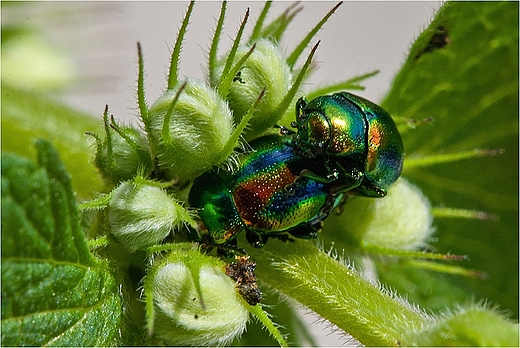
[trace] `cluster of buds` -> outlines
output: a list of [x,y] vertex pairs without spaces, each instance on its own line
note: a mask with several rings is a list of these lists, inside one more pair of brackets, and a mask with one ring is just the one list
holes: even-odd
[[224,345],[242,333],[251,312],[262,321],[281,344],[285,344],[284,339],[260,307],[261,295],[254,273],[255,264],[245,258],[226,266],[219,259],[201,253],[199,249],[178,251],[182,243],[164,244],[166,238],[175,239],[182,226],[188,227],[189,233],[196,230],[192,211],[183,205],[183,191],[199,175],[216,166],[232,169],[238,155],[234,150],[247,147],[246,142],[269,132],[278,132],[272,127],[293,115],[292,105],[299,96],[301,84],[306,77],[317,45],[315,45],[302,66],[294,65],[319,29],[340,5],[335,6],[310,32],[287,58],[278,44],[285,29],[300,9],[293,6],[271,23],[265,24],[264,20],[271,3],[267,2],[249,40],[242,43],[242,35],[249,16],[248,9],[230,50],[219,57],[218,46],[223,26],[227,3],[223,2],[209,54],[209,75],[207,81],[178,78],[178,63],[182,44],[194,3],[190,2],[172,54],[166,90],[151,106],[147,106],[144,89],[144,66],[141,48],[138,43],[139,71],[137,93],[140,127],[118,125],[106,108],[104,114],[105,136],[89,133],[96,140],[95,163],[110,192],[85,205],[86,209],[102,209],[104,220],[112,239],[129,252],[147,251],[153,264],[143,281],[144,294],[147,304],[147,327],[155,342],[176,345]]
[[[223,2],[209,54],[209,75],[207,81],[178,78],[178,63],[182,44],[193,6],[193,1],[188,8],[172,54],[166,91],[149,107],[145,101],[143,57],[138,44],[139,68],[137,96],[140,113],[140,128],[118,125],[104,110],[105,136],[89,133],[97,140],[95,163],[112,192],[97,201],[104,210],[109,233],[129,252],[145,250],[156,256],[155,247],[184,225],[196,229],[191,210],[183,205],[182,191],[199,175],[216,166],[232,168],[238,155],[234,150],[248,146],[245,142],[270,132],[278,132],[273,126],[289,127],[294,116],[291,106],[298,99],[301,85],[307,76],[317,44],[313,47],[302,67],[294,66],[312,38],[340,4],[331,9],[287,58],[278,44],[285,29],[299,9],[292,7],[268,25],[263,24],[270,2],[266,5],[248,41],[241,43],[243,31],[249,15],[248,10],[229,51],[218,58],[218,47],[227,5]],[[147,303],[147,327],[158,343],[177,345],[225,345],[243,332],[251,311],[260,308],[261,295],[254,273],[255,264],[244,258],[226,267],[219,259],[202,254],[199,249],[170,252],[153,263],[144,280],[144,293]],[[393,250],[413,252],[426,246],[433,232],[431,206],[419,189],[401,178],[389,191],[386,199],[376,200],[356,197],[349,202],[349,213],[337,218],[341,222],[329,224],[366,250]],[[358,87],[357,83],[373,73],[328,86],[327,91]],[[308,98],[322,94],[322,90],[308,92]]]

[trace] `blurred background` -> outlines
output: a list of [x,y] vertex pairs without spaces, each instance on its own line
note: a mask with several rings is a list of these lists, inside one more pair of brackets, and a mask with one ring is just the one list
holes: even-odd
[[[169,2],[34,2],[2,3],[2,26],[22,25],[35,36],[31,41],[15,42],[23,52],[2,49],[2,70],[27,74],[26,69],[41,70],[40,76],[55,80],[48,82],[47,89],[61,87],[57,95],[66,103],[100,116],[106,103],[115,117],[132,119],[135,114],[135,91],[137,72],[136,41],[141,42],[145,61],[147,101],[152,102],[164,91],[171,50],[187,6],[187,2]],[[318,33],[312,43],[322,40],[314,60],[319,66],[308,83],[320,85],[363,74],[378,69],[381,73],[365,82],[366,90],[360,94],[374,101],[381,100],[389,88],[392,79],[402,64],[415,37],[424,29],[440,6],[440,2],[422,2],[345,2]],[[207,70],[206,55],[220,9],[220,3],[214,0],[196,3],[184,45],[179,75],[205,79]],[[282,43],[290,53],[299,40],[334,6],[334,2],[303,2],[299,3],[303,8],[289,27]],[[247,38],[263,6],[263,2],[230,2],[228,6],[224,32],[221,41],[221,48],[229,48],[247,8],[251,11],[249,24],[244,32]],[[272,19],[293,3],[282,1],[273,3],[267,20]],[[309,46],[301,58],[300,66],[310,50]],[[8,64],[13,64],[19,69],[12,69]],[[17,83],[25,83],[19,77]]]
[[[32,2],[2,3],[2,80],[27,88],[40,88],[63,102],[100,118],[105,105],[109,105],[110,111],[118,120],[136,121],[137,40],[142,43],[145,67],[145,84],[147,99],[150,104],[159,97],[166,85],[166,76],[172,48],[188,2]],[[356,93],[376,102],[381,100],[389,89],[393,78],[403,63],[416,36],[425,28],[442,2],[344,2],[311,42],[322,41],[313,61],[319,66],[307,83],[318,86],[342,80],[380,69],[380,74],[365,81],[366,90]],[[207,72],[207,53],[221,4],[215,1],[196,2],[184,44],[180,67],[180,75],[205,79]],[[299,3],[304,9],[296,16],[283,38],[282,43],[290,53],[299,40],[334,6],[334,2],[303,2]],[[263,6],[263,2],[239,2],[228,3],[225,26],[221,41],[222,54],[229,48],[247,8],[250,7],[250,20],[244,34],[247,39]],[[305,309],[301,309],[303,319],[309,324],[309,329],[320,346],[335,346],[356,343]],[[267,21],[274,18],[292,4],[281,1],[273,3]],[[310,50],[309,46],[299,61],[299,67]]]

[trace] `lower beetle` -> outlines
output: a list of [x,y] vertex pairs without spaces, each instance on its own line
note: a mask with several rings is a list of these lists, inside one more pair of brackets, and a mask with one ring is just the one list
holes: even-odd
[[285,231],[298,238],[316,238],[323,220],[339,205],[345,196],[353,194],[371,197],[385,197],[387,188],[400,176],[403,159],[403,147],[401,137],[391,117],[380,107],[358,96],[345,92],[316,98],[308,102],[301,97],[296,106],[296,121],[291,124],[295,131],[282,127],[279,135],[266,135],[249,143],[254,150],[241,156],[238,170],[232,173],[221,169],[214,169],[204,173],[194,181],[188,200],[190,205],[198,210],[202,240],[209,237],[211,245],[224,245],[234,243],[236,234],[245,230],[247,239],[253,246],[260,247],[270,237],[286,236]]
[[300,174],[308,171],[325,177],[326,173],[321,163],[302,155],[292,144],[292,137],[285,135],[269,135],[254,140],[250,144],[255,151],[245,154],[240,163],[240,168],[233,174],[219,168],[206,172],[195,180],[188,199],[190,205],[198,209],[198,213],[202,222],[200,232],[209,234],[212,243],[219,245],[233,240],[237,233],[246,230],[248,241],[259,248],[269,235],[274,236],[283,232],[289,232],[294,236],[302,238],[315,238],[322,222],[336,206],[340,203],[342,196],[335,188],[336,182],[322,182]]

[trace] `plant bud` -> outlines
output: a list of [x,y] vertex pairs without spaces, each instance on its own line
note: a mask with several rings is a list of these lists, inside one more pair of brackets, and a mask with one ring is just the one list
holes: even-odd
[[[192,179],[214,166],[224,161],[231,153],[233,149],[229,151],[224,151],[225,146],[234,129],[232,116],[226,102],[210,87],[201,81],[193,80],[188,80],[173,108],[171,115],[167,114],[181,86],[169,90],[152,105],[149,111],[151,134],[149,134],[151,143],[157,154],[160,169],[164,171],[168,179],[184,182]],[[170,122],[165,126],[165,122]]]
[[95,156],[95,163],[104,179],[114,184],[131,179],[138,174],[147,176],[153,171],[153,161],[147,141],[143,134],[138,129],[128,126],[118,126],[113,121],[113,126],[118,130],[116,131],[108,125],[108,110],[105,109],[104,119],[105,125],[105,138],[101,139],[98,135],[89,132],[96,140],[97,144]]
[[152,292],[155,316],[153,326],[156,339],[163,344],[177,346],[219,346],[229,344],[233,339],[244,331],[249,317],[249,313],[244,301],[235,289],[235,283],[224,273],[223,265],[215,263],[214,259],[195,250],[180,257],[169,257],[167,263],[158,270],[153,278]]
[[361,245],[374,245],[378,247],[405,250],[414,250],[425,246],[433,230],[431,208],[429,201],[416,186],[401,178],[389,189],[386,197],[379,199],[360,197],[353,197],[346,205],[341,220],[347,230]]
[[156,185],[147,184],[144,179],[122,183],[114,190],[107,208],[107,215],[111,233],[130,251],[135,251],[156,244],[162,240],[172,231],[184,223],[191,222],[191,218],[187,211],[161,188]]
[[[232,82],[227,98],[237,125],[257,99],[263,89],[266,88],[265,94],[256,108],[252,118],[249,122],[249,126],[244,133],[247,140],[256,138],[277,123],[283,115],[277,108],[291,87],[293,75],[280,50],[278,45],[266,39],[262,39],[256,42],[256,47]],[[225,62],[223,58],[212,79],[215,86],[223,79],[221,75]],[[234,65],[249,51],[250,47],[240,47],[234,59]]]

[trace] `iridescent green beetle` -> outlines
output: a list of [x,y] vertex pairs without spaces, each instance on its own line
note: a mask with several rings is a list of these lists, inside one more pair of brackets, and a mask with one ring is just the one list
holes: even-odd
[[242,155],[237,170],[230,172],[220,169],[214,169],[203,174],[195,180],[188,199],[191,206],[197,209],[200,220],[198,229],[202,240],[214,245],[228,245],[235,242],[235,236],[242,231],[246,231],[246,237],[253,246],[260,247],[271,237],[278,237],[285,232],[299,238],[316,238],[322,222],[342,201],[345,196],[360,195],[371,197],[384,197],[387,189],[400,176],[403,160],[403,144],[395,124],[387,112],[376,105],[352,94],[345,92],[316,98],[309,102],[302,98],[296,104],[296,121],[291,124],[297,131],[282,127],[279,135],[269,135],[256,139],[249,144],[253,150]]
[[263,245],[269,237],[277,237],[286,232],[298,238],[315,238],[321,227],[321,223],[336,206],[340,205],[344,183],[332,181],[327,178],[327,172],[320,161],[305,156],[292,145],[292,136],[271,134],[254,140],[249,144],[253,150],[241,156],[239,168],[232,173],[220,168],[205,172],[195,180],[190,192],[188,200],[191,207],[197,208],[200,219],[198,229],[205,244],[214,245],[230,244],[238,233],[245,231],[247,240],[256,247]]
[[352,182],[359,183],[353,193],[370,197],[382,197],[386,196],[386,190],[400,175],[402,168],[404,153],[402,139],[393,120],[387,112],[377,105],[358,96],[345,92],[317,97],[309,102],[303,97],[298,100],[296,107],[297,120],[291,126],[297,129],[293,142],[296,147],[310,158],[319,157],[324,159],[324,165],[328,172],[331,180],[345,181],[345,186],[352,187]]

